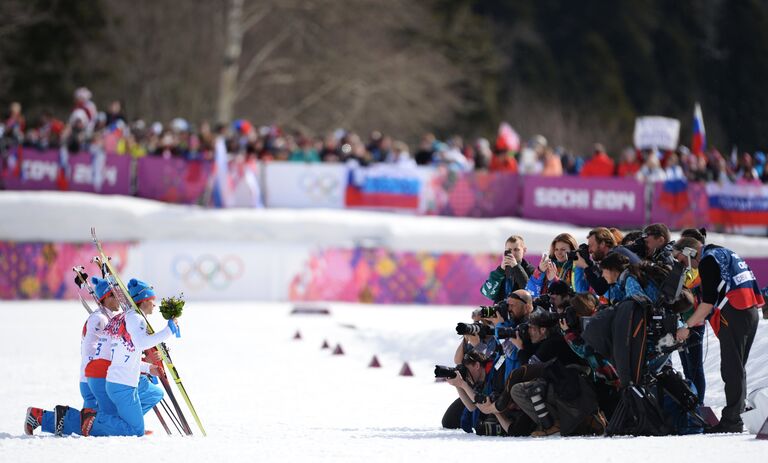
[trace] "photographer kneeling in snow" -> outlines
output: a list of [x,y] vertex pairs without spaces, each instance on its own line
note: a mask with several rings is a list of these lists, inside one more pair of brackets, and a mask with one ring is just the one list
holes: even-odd
[[581,372],[585,367],[584,362],[574,353],[556,327],[559,318],[557,314],[537,310],[530,318],[528,332],[530,342],[519,339],[514,340],[521,350],[520,356],[527,363],[509,376],[506,386],[512,399],[534,422],[538,423],[538,429],[531,434],[532,437],[541,437],[559,433],[564,435],[585,434],[602,434],[605,427],[605,420],[599,413],[596,396],[588,381]]

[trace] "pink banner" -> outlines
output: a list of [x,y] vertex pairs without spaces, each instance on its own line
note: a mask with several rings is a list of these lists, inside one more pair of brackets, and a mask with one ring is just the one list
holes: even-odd
[[293,301],[333,300],[338,301],[377,303],[473,304],[490,303],[480,294],[480,288],[489,274],[498,264],[498,256],[482,254],[434,253],[401,252],[382,249],[341,249],[331,248],[314,253],[305,266],[306,270],[295,276],[290,286],[289,299]]
[[9,190],[63,190],[112,194],[131,195],[130,165],[131,158],[126,156],[112,155],[104,155],[103,159],[84,152],[68,154],[63,160],[57,150],[40,151],[23,149],[22,156],[20,175],[7,175],[4,180],[5,188]]
[[432,176],[428,187],[431,192],[430,199],[427,204],[426,213],[435,215],[459,217],[509,217],[518,215],[519,202],[522,186],[520,177],[515,174],[482,172],[459,173],[442,168]]
[[562,222],[585,226],[618,226],[639,227],[645,225],[645,187],[642,183],[629,179],[599,178],[563,177],[525,177],[524,181],[522,217],[526,218],[556,222]]
[[182,159],[166,159],[159,157],[143,157],[138,160],[136,173],[137,179],[137,196],[171,203],[190,204],[204,204],[204,196],[212,168],[212,163],[208,161],[189,161]]

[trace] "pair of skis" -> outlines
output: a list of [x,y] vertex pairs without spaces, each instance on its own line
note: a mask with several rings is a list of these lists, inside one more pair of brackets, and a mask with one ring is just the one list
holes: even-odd
[[[177,370],[170,357],[165,343],[161,343],[154,348],[159,352],[167,368],[160,368],[161,373],[160,378],[177,413],[177,417],[170,413],[176,427],[182,429],[187,436],[192,434],[191,428],[185,418],[170,386],[170,381],[167,376],[166,371],[170,373],[171,378],[176,383],[177,387],[203,436],[206,434],[199,417],[182,382]],[[118,275],[105,253],[93,227],[91,227],[91,237],[99,255],[97,260],[102,272],[124,311],[134,310],[142,316],[147,324],[148,331],[151,335],[154,331],[145,315],[137,306],[131,297],[127,288]],[[171,410],[167,404],[163,404],[167,412]],[[157,362],[157,366],[162,366],[162,362]]]

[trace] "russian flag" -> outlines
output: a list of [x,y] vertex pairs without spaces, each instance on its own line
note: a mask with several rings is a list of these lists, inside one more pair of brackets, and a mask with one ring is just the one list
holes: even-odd
[[673,179],[662,182],[661,191],[659,195],[659,203],[672,213],[680,213],[686,211],[689,207],[690,201],[687,189],[687,181],[683,179]]
[[703,156],[706,149],[706,136],[702,113],[700,105],[697,101],[694,108],[693,129],[691,148],[692,153],[698,156]]
[[387,208],[410,209],[414,210],[418,208],[421,185],[419,179],[411,172],[399,172],[386,166],[379,166],[375,168],[368,168],[350,167],[348,171],[348,180],[345,195],[345,206],[352,207]]

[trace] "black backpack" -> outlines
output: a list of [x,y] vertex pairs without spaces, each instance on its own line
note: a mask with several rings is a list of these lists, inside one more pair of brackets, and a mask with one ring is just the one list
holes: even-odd
[[621,435],[644,436],[663,436],[669,434],[669,432],[656,398],[650,391],[638,386],[631,385],[622,389],[619,403],[606,429],[607,436]]

